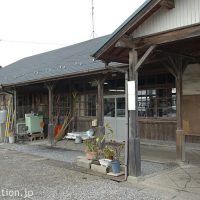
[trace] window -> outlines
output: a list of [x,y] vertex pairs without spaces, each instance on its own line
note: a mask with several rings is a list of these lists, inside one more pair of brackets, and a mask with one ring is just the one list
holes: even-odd
[[119,97],[115,96],[117,97],[105,97],[104,100],[104,116],[107,117],[125,117],[125,98],[123,97]]
[[94,94],[88,94],[86,95],[81,95],[77,98],[76,105],[76,109],[78,112],[80,117],[81,116],[96,116],[96,95]]
[[116,116],[119,117],[125,117],[125,98],[124,97],[122,98],[116,98]]
[[144,90],[138,91],[138,114],[139,116],[148,117],[172,117],[176,116],[176,94],[172,92],[174,92],[174,88],[161,88],[163,89],[157,88],[159,89],[151,90]]
[[138,100],[138,116],[143,117],[175,117],[176,115],[176,96],[175,81],[174,77],[170,74],[159,74],[157,75],[148,75],[139,77],[139,81]]
[[109,117],[115,117],[115,98],[105,98],[104,101],[104,116]]

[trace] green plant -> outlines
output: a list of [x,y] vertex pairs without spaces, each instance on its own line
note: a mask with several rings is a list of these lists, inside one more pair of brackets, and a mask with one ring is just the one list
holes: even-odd
[[112,147],[113,146],[106,145],[103,150],[104,157],[107,159],[111,159],[112,160],[115,154],[115,152]]
[[113,147],[115,152],[114,159],[116,160],[120,160],[121,156],[121,153],[124,148],[125,144],[126,143],[116,143],[114,140],[113,145]]
[[83,141],[85,142],[83,142],[86,148],[86,152],[98,152],[98,146],[96,140],[96,138],[93,138],[89,139]]

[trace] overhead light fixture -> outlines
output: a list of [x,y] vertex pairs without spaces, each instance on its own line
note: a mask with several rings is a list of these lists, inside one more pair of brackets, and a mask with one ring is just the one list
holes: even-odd
[[125,92],[125,90],[123,89],[109,89],[110,92]]
[[106,82],[104,82],[104,85],[108,85],[108,83]]

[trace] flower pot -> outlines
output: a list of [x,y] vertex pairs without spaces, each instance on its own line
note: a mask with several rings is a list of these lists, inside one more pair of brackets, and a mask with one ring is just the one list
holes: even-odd
[[9,143],[13,144],[15,141],[15,137],[13,136],[9,136]]
[[105,156],[105,159],[113,160],[113,156]]
[[105,166],[106,167],[111,166],[111,164],[112,160],[106,159],[99,159],[99,160],[101,166]]
[[86,154],[86,158],[89,160],[95,160],[93,159],[97,158],[97,152],[87,152]]
[[120,173],[120,161],[118,160],[113,160],[111,163],[112,168],[112,172],[116,174],[119,173]]

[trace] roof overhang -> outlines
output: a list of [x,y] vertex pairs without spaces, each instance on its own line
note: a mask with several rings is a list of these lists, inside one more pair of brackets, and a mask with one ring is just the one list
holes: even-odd
[[[117,48],[115,45],[119,40],[120,39],[125,36],[128,36],[141,24],[154,13],[158,10],[163,6],[168,8],[169,9],[173,8],[174,6],[174,0],[146,0],[144,4],[129,17],[120,27],[113,32],[110,37],[101,47],[101,48],[96,51],[92,56],[99,60],[103,60],[106,62],[115,61],[119,61],[114,58],[115,59],[111,59],[110,54],[110,52],[113,52]],[[126,62],[125,60],[121,59],[120,62]]]

